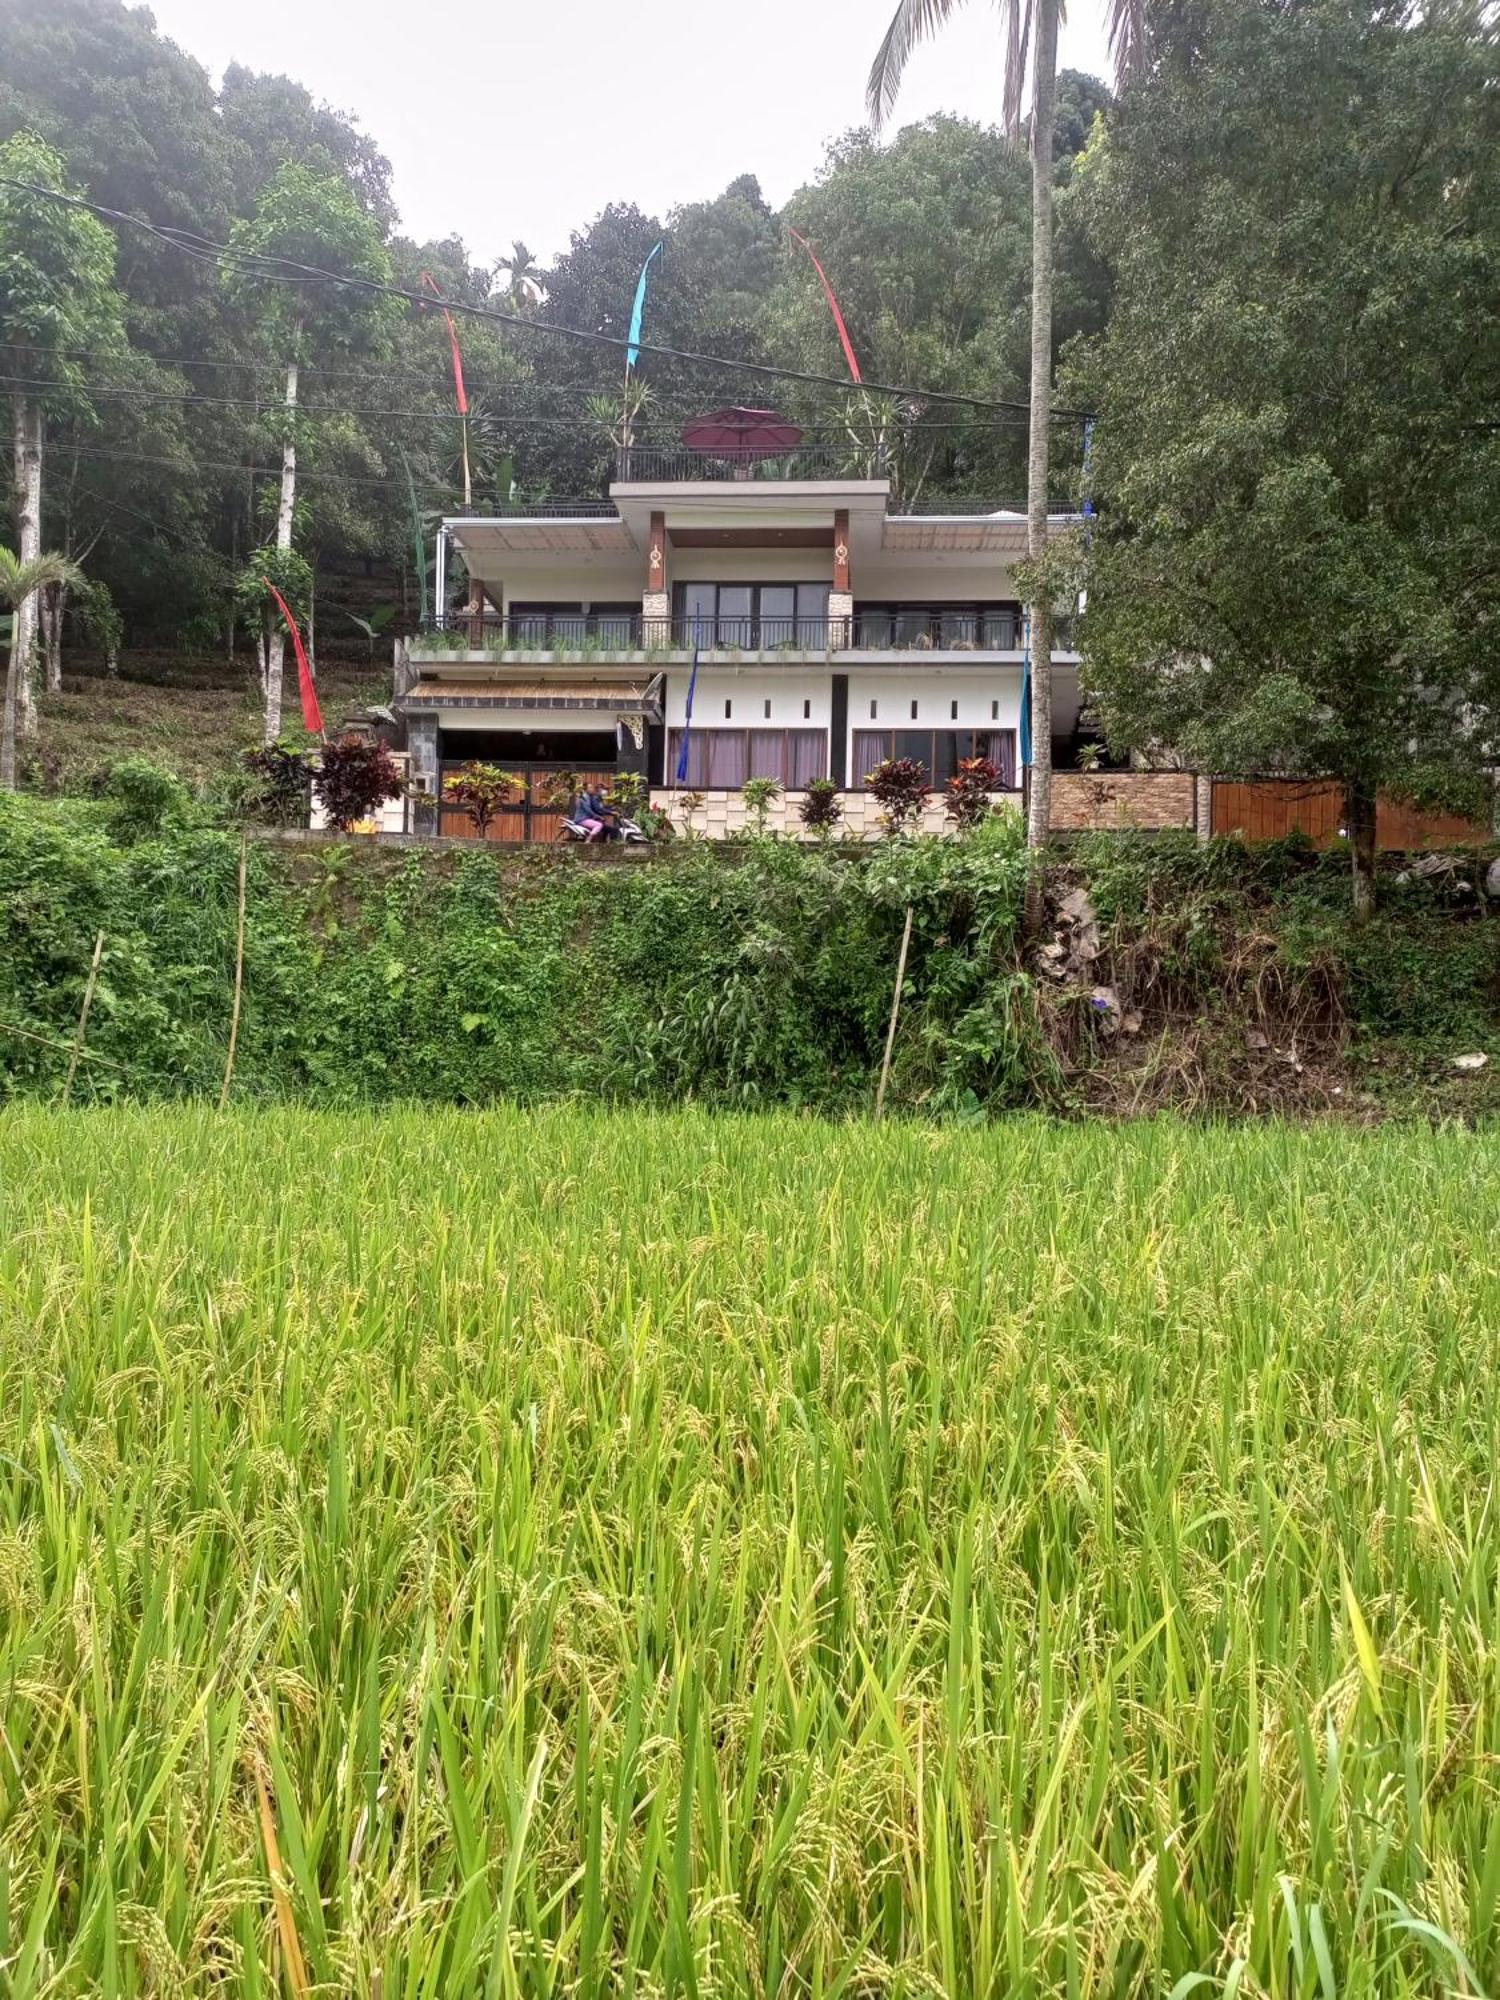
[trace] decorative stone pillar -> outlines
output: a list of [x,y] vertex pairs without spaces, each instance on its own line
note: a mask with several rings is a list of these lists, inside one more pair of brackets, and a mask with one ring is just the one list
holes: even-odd
[[850,518],[848,509],[837,509],[834,516],[833,572],[828,607],[828,645],[830,651],[849,647],[853,637],[853,601],[850,556]]
[[850,591],[831,590],[828,601],[828,645],[830,652],[848,648],[853,642],[853,597]]
[[439,778],[437,717],[430,714],[409,716],[407,724],[407,745],[410,781],[413,789],[411,824],[415,832],[436,833],[438,826],[438,795]]
[[667,539],[664,511],[651,512],[647,559],[647,574],[642,600],[642,644],[647,650],[670,642],[671,601],[667,565]]
[[1211,775],[1200,773],[1195,775],[1193,804],[1195,833],[1199,844],[1206,844],[1212,836],[1212,811],[1213,779]]

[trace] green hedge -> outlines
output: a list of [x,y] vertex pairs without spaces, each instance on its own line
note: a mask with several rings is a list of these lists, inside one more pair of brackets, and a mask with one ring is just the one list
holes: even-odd
[[[867,1102],[882,1048],[904,911],[914,907],[913,940],[894,1080],[895,1102],[946,1112],[1074,1102],[1088,996],[1038,991],[1018,942],[1028,865],[1017,822],[1005,817],[965,841],[898,841],[850,853],[766,840],[732,852],[697,842],[638,866],[590,867],[575,856],[393,850],[358,842],[305,848],[250,842],[244,1008],[235,1085],[240,1094],[345,1103],[399,1098],[458,1103],[568,1095],[839,1108]],[[53,1092],[65,1068],[97,930],[106,937],[78,1095],[216,1093],[222,1077],[231,1005],[239,838],[176,788],[135,770],[95,801],[0,800],[0,1093]],[[1087,882],[1111,946],[1156,952],[1176,1006],[1213,1013],[1241,938],[1274,929],[1285,970],[1333,964],[1357,1033],[1486,1047],[1495,1029],[1500,923],[1455,917],[1429,889],[1391,889],[1386,913],[1362,935],[1349,931],[1343,869],[1300,851],[1095,839],[1074,849],[1066,879]]]

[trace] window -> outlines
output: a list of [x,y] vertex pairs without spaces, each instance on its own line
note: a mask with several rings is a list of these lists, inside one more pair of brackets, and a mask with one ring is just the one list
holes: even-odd
[[[741,787],[749,776],[775,778],[786,790],[803,790],[813,779],[827,775],[827,732],[819,729],[697,729],[688,732],[688,759],[686,783],[689,788],[706,790]],[[681,752],[682,730],[673,729],[668,746],[668,769],[675,771]]]
[[769,720],[771,716],[771,701],[768,697],[764,702],[764,718]]
[[804,719],[810,719],[811,711],[811,704],[810,699],[804,699],[803,704],[803,715]]
[[827,644],[829,583],[768,584],[730,584],[691,582],[676,586],[676,616],[680,641],[687,644],[760,650],[781,647],[823,650]]
[[976,756],[988,757],[998,767],[1000,790],[1016,790],[1017,781],[1016,731],[1007,729],[923,731],[855,730],[850,783],[853,790],[865,789],[865,778],[878,764],[891,758],[912,759],[926,768],[932,789],[941,789],[956,774],[959,761]]
[[854,645],[869,650],[1013,651],[1020,646],[1020,608],[1014,604],[963,603],[898,605],[864,604],[858,608],[855,625]]
[[914,699],[911,703],[910,710],[911,720],[918,720],[919,706],[918,701]]
[[732,699],[725,699],[724,712],[726,720],[731,718],[732,714]]

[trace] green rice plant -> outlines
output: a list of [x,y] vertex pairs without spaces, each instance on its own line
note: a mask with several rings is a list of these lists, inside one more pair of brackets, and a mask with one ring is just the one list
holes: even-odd
[[1059,1125],[1036,1118],[958,1129],[632,1110],[310,1112],[12,1106],[0,1114],[0,1979],[6,1995],[487,1995],[1420,1996],[1500,1991],[1500,1700],[1495,1549],[1500,1267],[1490,1249],[1500,1138],[1466,1131]]

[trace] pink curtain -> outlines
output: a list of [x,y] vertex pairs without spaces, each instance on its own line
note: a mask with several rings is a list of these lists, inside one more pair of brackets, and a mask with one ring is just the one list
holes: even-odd
[[891,755],[891,734],[885,731],[855,730],[853,740],[853,761],[850,773],[850,784],[853,789],[864,789],[866,776],[879,764]]

